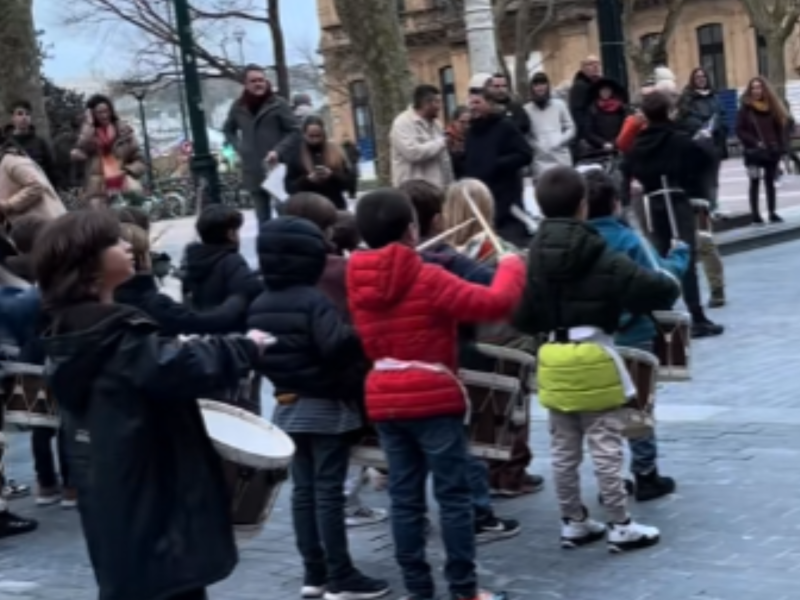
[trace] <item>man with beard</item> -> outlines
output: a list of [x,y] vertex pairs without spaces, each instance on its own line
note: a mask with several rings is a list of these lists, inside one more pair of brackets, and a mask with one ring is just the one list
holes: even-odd
[[531,131],[531,123],[526,112],[523,108],[522,104],[513,98],[510,92],[508,79],[502,73],[498,73],[491,76],[486,83],[486,87],[493,96],[494,100],[508,117],[526,137],[530,135]]
[[233,102],[223,129],[226,141],[240,156],[242,168],[242,184],[254,200],[259,223],[271,219],[272,197],[261,187],[267,173],[267,169],[286,159],[299,138],[299,126],[290,106],[273,91],[271,83],[261,67],[251,65],[245,68],[244,79],[245,88],[241,97]]
[[[693,140],[672,121],[673,102],[671,96],[661,91],[654,91],[643,97],[641,111],[647,126],[638,133],[621,167],[626,180],[637,180],[650,200],[653,242],[660,254],[665,257],[672,245],[674,234],[690,246],[691,254],[689,267],[682,281],[684,300],[692,318],[692,337],[716,336],[723,333],[724,329],[707,318],[701,303],[696,264],[697,254],[697,225],[695,213],[690,198],[703,198],[706,191],[704,181],[696,175],[705,172],[714,166],[715,157],[712,150],[704,143]],[[677,233],[671,230],[667,201],[672,203]],[[663,191],[666,186],[672,190],[671,199],[667,198]]]
[[577,133],[572,147],[574,159],[579,148],[579,144],[586,138],[586,130],[588,113],[590,105],[589,93],[591,88],[601,78],[601,68],[600,61],[597,56],[591,55],[582,61],[580,69],[575,75],[570,90],[568,103],[570,112],[577,129]]
[[476,179],[484,183],[493,195],[495,207],[495,229],[499,236],[521,248],[527,247],[530,237],[525,225],[514,217],[511,208],[515,205],[522,209],[523,191],[522,169],[530,164],[533,157],[533,151],[525,136],[504,113],[504,107],[496,103],[494,93],[486,89],[470,95],[469,106],[472,117],[465,141],[463,169],[463,177]]

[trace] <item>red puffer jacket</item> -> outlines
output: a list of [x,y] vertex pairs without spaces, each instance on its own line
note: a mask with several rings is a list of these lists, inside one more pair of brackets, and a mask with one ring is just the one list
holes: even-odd
[[436,265],[425,264],[415,249],[397,243],[378,250],[353,253],[349,261],[347,275],[349,304],[353,322],[369,358],[374,364],[365,384],[367,411],[371,420],[420,419],[428,417],[465,414],[466,408],[464,392],[457,378],[457,325],[461,322],[495,322],[508,319],[520,300],[524,286],[525,268],[523,261],[516,256],[501,260],[491,287],[475,285],[462,280]]

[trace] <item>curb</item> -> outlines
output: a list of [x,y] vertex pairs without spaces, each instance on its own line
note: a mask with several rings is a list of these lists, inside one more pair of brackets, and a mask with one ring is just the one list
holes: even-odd
[[[800,223],[783,224],[777,227],[770,227],[766,230],[761,232],[751,234],[741,233],[732,239],[722,239],[717,241],[718,250],[722,256],[729,256],[760,249],[784,243],[800,240]],[[727,237],[727,233],[720,235]]]

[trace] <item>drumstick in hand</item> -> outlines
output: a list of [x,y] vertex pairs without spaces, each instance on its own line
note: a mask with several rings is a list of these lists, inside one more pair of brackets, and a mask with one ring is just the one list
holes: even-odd
[[477,220],[472,218],[443,232],[434,237],[429,239],[417,246],[417,251],[423,251],[428,249],[445,240],[452,235],[472,224]]
[[464,197],[469,205],[474,216],[478,221],[483,229],[489,240],[494,247],[498,255],[499,256],[505,253],[505,250],[502,243],[475,203],[468,190],[464,189]]

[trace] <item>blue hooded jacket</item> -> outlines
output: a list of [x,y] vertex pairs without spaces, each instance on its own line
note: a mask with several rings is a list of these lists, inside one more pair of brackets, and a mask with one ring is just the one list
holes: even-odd
[[[651,248],[649,253],[645,246],[647,242],[619,218],[611,216],[594,219],[588,222],[602,235],[610,249],[623,253],[643,268],[653,270],[650,254],[657,259],[661,268],[671,273],[681,279],[689,267],[690,254],[689,248],[685,246],[674,249],[666,259],[659,256],[655,250]],[[626,313],[622,318],[620,324],[620,331],[616,334],[615,343],[620,346],[636,347],[651,342],[655,335],[655,326],[648,314],[635,316]]]

